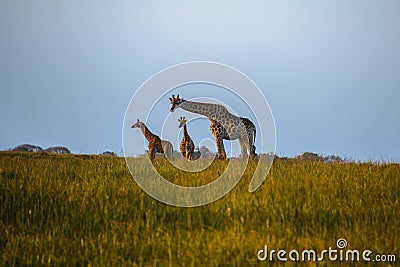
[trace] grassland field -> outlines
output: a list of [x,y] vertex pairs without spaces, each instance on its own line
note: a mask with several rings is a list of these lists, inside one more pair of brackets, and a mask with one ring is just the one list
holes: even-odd
[[[299,250],[312,249],[319,251],[335,246],[338,238],[345,238],[348,243],[347,249],[368,249],[375,253],[396,255],[396,262],[386,263],[370,262],[368,266],[396,266],[400,261],[400,165],[392,163],[326,163],[315,161],[283,160],[276,159],[263,185],[252,194],[247,191],[256,163],[250,162],[244,176],[237,186],[223,198],[211,204],[194,208],[183,208],[166,205],[152,198],[142,191],[131,176],[124,159],[120,157],[93,155],[57,155],[44,153],[0,152],[0,266],[7,266],[164,266],[282,266],[278,260],[261,262],[257,258],[257,252],[266,245],[271,249]],[[216,162],[200,173],[186,174],[174,168],[164,159],[156,159],[154,165],[167,179],[177,184],[194,185],[205,184],[218,177],[227,165],[223,162]],[[327,266],[336,265],[349,266],[362,266],[363,262],[326,262],[303,262],[303,265]],[[137,169],[144,168],[143,159],[137,159]],[[298,263],[289,261],[283,266],[292,266]]]

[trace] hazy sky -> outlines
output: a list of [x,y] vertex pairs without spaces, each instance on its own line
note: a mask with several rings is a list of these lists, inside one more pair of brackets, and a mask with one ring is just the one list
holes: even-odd
[[[400,15],[400,1],[145,1],[105,1],[1,0],[0,5],[0,149],[7,149],[23,143],[31,143],[44,147],[63,144],[76,153],[100,153],[105,150],[122,151],[121,136],[124,113],[136,89],[153,74],[171,65],[194,60],[206,60],[219,62],[235,67],[250,77],[262,90],[269,103],[275,119],[277,135],[277,154],[291,157],[307,150],[323,154],[334,154],[355,159],[380,159],[400,161],[400,104]],[[166,102],[166,113],[170,108]]]

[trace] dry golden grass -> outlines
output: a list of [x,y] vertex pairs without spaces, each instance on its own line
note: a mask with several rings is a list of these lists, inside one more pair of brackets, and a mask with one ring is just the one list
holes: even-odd
[[[400,166],[396,164],[304,162],[276,160],[263,185],[254,194],[247,191],[255,164],[251,164],[239,184],[225,197],[209,205],[195,208],[181,208],[166,205],[155,200],[142,191],[131,177],[123,158],[99,156],[69,155],[55,155],[43,153],[21,153],[1,152],[0,157],[0,266],[40,265],[79,266],[85,265],[98,266],[132,265],[147,266],[246,266],[259,265],[256,252],[267,244],[269,248],[292,250],[314,249],[318,251],[336,246],[337,238],[346,238],[350,249],[369,249],[375,253],[395,254],[400,257],[399,219],[400,215]],[[156,166],[169,180],[182,184],[186,178],[204,185],[224,168],[225,163],[217,162],[203,173],[188,176],[173,168],[164,159],[156,159]],[[143,163],[138,159],[138,166]]]

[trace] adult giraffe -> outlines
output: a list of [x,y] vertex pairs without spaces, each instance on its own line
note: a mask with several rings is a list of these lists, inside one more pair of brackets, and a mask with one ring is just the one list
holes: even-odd
[[172,106],[170,111],[174,112],[176,108],[181,108],[187,111],[208,117],[210,121],[210,130],[214,136],[217,144],[218,152],[218,158],[224,160],[226,159],[226,155],[223,143],[223,139],[228,140],[234,140],[238,139],[241,149],[241,157],[245,158],[248,154],[252,157],[256,156],[254,143],[256,134],[256,128],[252,122],[249,119],[236,116],[230,113],[225,106],[219,104],[207,103],[188,101],[180,98],[178,94],[175,98],[174,94],[170,99]]

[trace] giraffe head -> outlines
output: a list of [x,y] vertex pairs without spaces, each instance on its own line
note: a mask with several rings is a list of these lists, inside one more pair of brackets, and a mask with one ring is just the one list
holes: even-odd
[[170,112],[174,112],[176,108],[178,108],[180,104],[181,104],[185,101],[184,99],[179,97],[179,93],[176,97],[173,95],[171,96],[173,97],[168,99],[171,101],[172,106],[170,110]]
[[142,125],[144,125],[144,123],[138,119],[137,118],[137,122],[130,127],[133,128],[141,128]]
[[178,119],[178,120],[180,124],[179,123],[179,128],[183,127],[187,122],[186,118],[184,117],[180,117],[180,119]]

